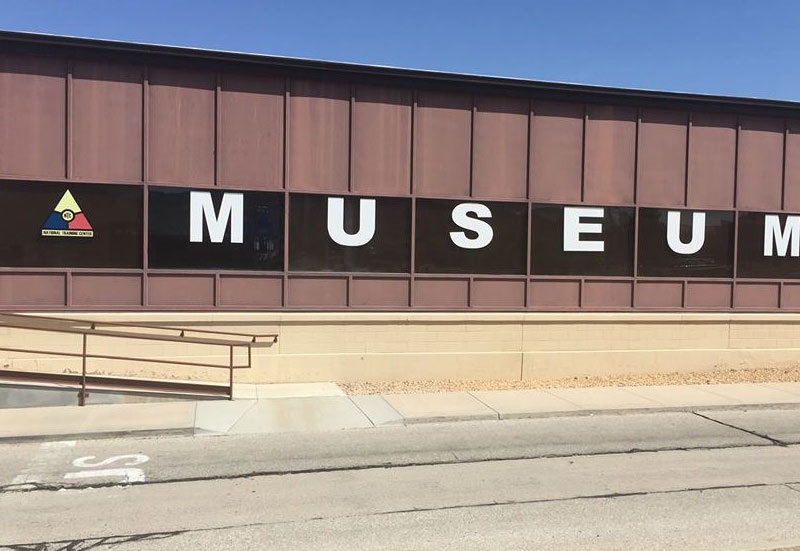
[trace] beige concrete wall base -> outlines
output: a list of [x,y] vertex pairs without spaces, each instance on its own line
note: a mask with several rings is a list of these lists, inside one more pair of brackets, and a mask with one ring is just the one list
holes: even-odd
[[[329,313],[164,313],[71,313],[69,317],[105,321],[155,323],[258,334],[276,332],[281,336],[274,346],[253,350],[253,369],[237,371],[237,382],[385,381],[439,379],[537,379],[631,373],[765,367],[792,365],[800,360],[800,314],[665,313]],[[209,346],[89,337],[89,351],[141,358],[170,359],[227,365],[228,349]],[[228,377],[225,370],[164,365],[144,362],[89,360],[89,373],[223,382]],[[0,347],[76,352],[80,350],[80,336],[0,327]],[[0,368],[60,372],[79,372],[79,359],[0,351]],[[246,361],[240,353],[236,363]]]
[[706,349],[704,350],[611,350],[586,352],[578,351],[543,352],[524,352],[523,358],[522,378],[527,379],[536,379],[541,380],[576,377],[585,377],[630,374],[709,371],[720,369],[746,369],[784,367],[797,365],[800,361],[800,349]]
[[257,372],[237,374],[237,380],[245,381],[249,376],[258,377],[267,376],[271,382],[309,382],[327,380],[339,382],[424,380],[469,379],[519,379],[521,375],[521,353],[496,352],[492,353],[444,353],[366,354],[290,355],[278,357],[277,361]]

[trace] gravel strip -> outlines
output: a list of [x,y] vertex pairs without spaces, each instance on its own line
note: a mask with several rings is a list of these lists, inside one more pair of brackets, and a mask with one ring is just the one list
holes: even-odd
[[510,390],[593,387],[679,385],[739,383],[800,382],[800,366],[788,368],[734,369],[694,372],[679,372],[617,375],[590,377],[579,377],[545,380],[443,380],[339,383],[340,387],[349,395],[379,394],[398,394],[490,390]]

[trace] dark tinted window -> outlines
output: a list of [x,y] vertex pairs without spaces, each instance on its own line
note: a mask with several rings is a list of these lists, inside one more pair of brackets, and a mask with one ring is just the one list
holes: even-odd
[[[226,269],[259,270],[283,270],[283,193],[192,190],[181,188],[151,187],[149,197],[149,264],[151,268]],[[225,195],[242,196],[242,243],[233,242],[234,214],[230,215],[221,242],[212,242],[208,220],[201,217],[202,241],[193,243],[190,239],[190,204],[192,191],[202,194],[210,194],[213,205],[213,214],[221,215]]]
[[[290,194],[289,265],[291,270],[409,273],[410,267],[411,199],[391,198],[366,198],[303,194]],[[329,234],[328,227],[329,199],[343,200],[344,205],[342,223],[339,229],[350,235],[357,235],[363,230],[360,226],[361,212],[360,199],[375,202],[374,233],[366,243],[356,246],[339,245]]]
[[604,241],[604,248],[603,252],[564,251],[564,205],[548,205],[538,204],[533,205],[531,247],[531,273],[545,275],[604,275],[631,276],[633,271],[634,230],[634,209],[630,207],[604,207],[603,218],[583,218],[582,223],[594,224],[602,223],[602,234],[583,233],[579,236],[581,241]]
[[[527,235],[527,203],[458,201],[448,200],[419,199],[416,208],[416,272],[423,273],[525,274]],[[451,232],[462,234],[467,241],[479,239],[481,232],[485,232],[485,226],[479,225],[480,230],[465,229],[453,221],[453,209],[462,204],[479,204],[489,209],[491,217],[479,217],[475,214],[466,215],[472,221],[479,220],[491,227],[492,237],[488,244],[479,248],[464,248],[457,245],[450,236]]]
[[0,196],[6,213],[0,220],[0,231],[4,237],[0,242],[0,265],[11,267],[54,267],[141,268],[143,248],[142,228],[143,192],[141,187],[116,185],[62,184],[35,182],[13,182],[5,181],[0,184]]
[[[772,256],[764,256],[765,230],[765,216],[777,216],[780,224],[780,229],[785,231],[787,239],[791,234],[787,225],[788,214],[770,215],[764,213],[748,212],[739,212],[737,276],[745,278],[779,278],[800,279],[800,258],[792,255],[792,244],[789,240],[785,256],[778,256],[778,249],[771,230],[769,235],[772,242]],[[798,215],[793,215],[795,222]],[[800,239],[799,231],[796,239]]]
[[[638,260],[638,275],[645,276],[685,277],[732,277],[733,271],[734,213],[719,211],[696,211],[705,213],[705,237],[702,247],[698,252],[690,254],[678,254],[669,247],[667,239],[667,217],[670,210],[642,208],[639,213]],[[680,241],[688,245],[692,239],[692,231],[693,211],[680,211]]]

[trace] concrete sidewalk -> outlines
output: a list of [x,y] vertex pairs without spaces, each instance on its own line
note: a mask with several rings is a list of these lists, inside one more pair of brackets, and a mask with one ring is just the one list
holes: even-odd
[[245,434],[302,431],[323,431],[405,425],[416,423],[510,419],[618,413],[800,406],[800,383],[735,384],[493,391],[348,396],[334,383],[237,385],[234,401],[194,401],[8,409],[0,410],[0,441],[170,434],[195,435]]

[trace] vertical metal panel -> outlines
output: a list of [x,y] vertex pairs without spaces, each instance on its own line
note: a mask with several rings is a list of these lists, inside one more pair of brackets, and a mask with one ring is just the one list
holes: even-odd
[[142,277],[138,275],[123,275],[84,273],[73,273],[71,278],[72,306],[136,307],[142,305]]
[[219,305],[225,307],[280,307],[282,303],[282,277],[265,277],[242,275],[221,275],[219,279]]
[[218,186],[221,185],[222,145],[222,75],[218,71],[215,75],[214,100],[214,168],[213,183]]
[[392,307],[403,308],[409,306],[409,294],[410,284],[408,278],[382,278],[354,277],[351,282],[350,293],[350,306],[357,307]]
[[71,141],[74,178],[110,182],[134,182],[142,180],[142,94],[143,68],[137,65],[126,65],[84,61],[76,61],[73,68]]
[[[525,306],[530,307],[533,303],[532,288],[530,280],[532,264],[532,236],[531,229],[533,222],[532,216],[533,206],[533,202],[528,202],[526,226],[526,260],[525,258],[526,271]],[[529,172],[529,184],[530,182],[530,170]],[[530,193],[530,186],[529,188],[529,195]]]
[[349,186],[350,96],[349,86],[330,82],[293,80],[290,85],[290,97],[288,129],[288,188],[295,190],[347,192]]
[[309,277],[289,276],[288,305],[298,307],[313,307],[317,308],[332,307],[343,307],[347,305],[348,289],[348,281],[346,277]]
[[62,307],[66,305],[66,274],[58,274],[10,273],[0,274],[0,305],[11,307],[18,306],[49,307]]
[[148,277],[148,298],[150,306],[179,306],[212,307],[215,301],[215,277],[210,275],[178,275],[156,274],[151,272]]
[[735,287],[734,298],[734,307],[745,308],[754,308],[773,309],[778,307],[779,303],[779,298],[780,284],[776,283],[746,283],[738,282]]
[[740,124],[737,176],[737,207],[748,209],[781,210],[782,200],[784,122],[779,119],[741,117]]
[[585,146],[584,200],[589,203],[599,204],[632,203],[634,199],[634,187],[636,144],[636,108],[599,105],[589,105],[588,112]]
[[214,183],[215,171],[214,149],[215,145],[215,96],[216,78],[213,73],[188,71],[153,67],[149,72],[149,174],[151,181],[195,185],[210,185]]
[[523,280],[493,279],[476,279],[472,281],[470,292],[470,302],[472,307],[485,308],[504,308],[519,309],[524,307],[525,303],[525,290],[526,282]]
[[689,138],[688,181],[687,197],[689,208],[732,208],[734,204],[737,120],[735,116],[725,114],[707,113],[693,113]]
[[66,62],[60,59],[29,56],[18,56],[2,54],[0,58],[0,135],[0,174],[27,177],[64,178],[66,161]]
[[637,203],[655,205],[663,207],[670,206],[683,206],[685,199],[687,135],[688,116],[686,112],[647,109],[642,111],[639,141],[637,191]]
[[728,308],[731,306],[732,284],[725,282],[714,282],[688,281],[686,289],[686,301],[685,306],[689,308]]
[[631,306],[632,288],[632,282],[620,281],[590,281],[588,280],[584,282],[583,291],[583,307],[595,309],[607,309],[626,308]]
[[149,190],[147,185],[150,180],[149,158],[150,140],[150,83],[149,67],[145,64],[143,71],[142,104],[142,131],[143,135],[142,148],[142,172],[145,185],[142,188],[143,219],[142,224],[142,259],[143,263],[142,284],[142,306],[149,307],[149,275],[148,271],[149,261]]
[[468,96],[427,91],[420,91],[418,95],[414,136],[414,189],[417,194],[433,196],[468,196],[470,192],[472,98]]
[[636,307],[649,308],[678,308],[682,306],[683,296],[683,286],[682,282],[649,282],[638,282],[636,285]]
[[539,308],[570,309],[580,307],[580,281],[574,280],[535,280],[530,282],[529,286],[530,305]]
[[450,308],[467,308],[469,301],[469,280],[465,279],[425,279],[417,278],[414,282],[414,296],[415,306],[419,307]]
[[276,190],[283,188],[284,87],[284,79],[244,75],[224,74],[221,81],[220,108],[220,185],[243,188]]
[[359,193],[405,195],[410,194],[412,90],[365,86],[356,87],[353,120],[353,149],[352,154],[353,190]]
[[[73,137],[73,79],[74,63],[71,59],[67,61],[66,86],[65,129],[65,166],[64,175],[67,180],[73,179],[73,145],[72,141]],[[69,299],[70,288],[68,284],[67,290],[67,306],[71,304]],[[68,283],[70,275],[68,272],[67,279]]]
[[473,135],[473,165],[472,188],[473,196],[480,198],[527,198],[528,121],[529,113],[529,101],[525,99],[485,96],[478,96],[476,100],[476,105]]
[[784,201],[784,210],[795,212],[800,212],[800,120],[787,120],[785,164]]
[[583,170],[583,141],[585,108],[583,104],[540,102],[535,102],[533,109],[533,117],[531,123],[530,154],[531,196],[534,200],[571,203],[581,202]]

